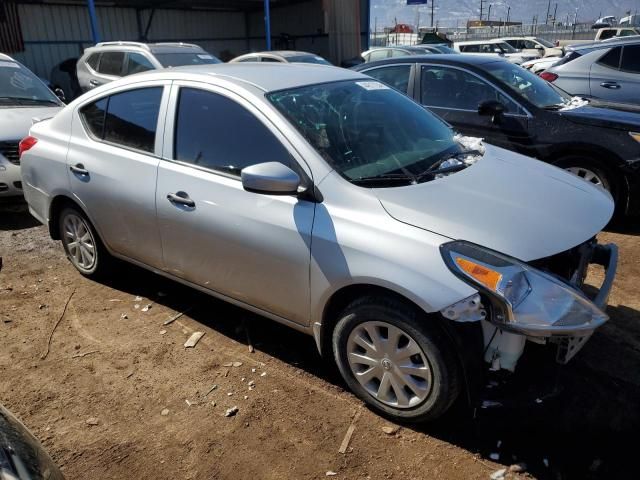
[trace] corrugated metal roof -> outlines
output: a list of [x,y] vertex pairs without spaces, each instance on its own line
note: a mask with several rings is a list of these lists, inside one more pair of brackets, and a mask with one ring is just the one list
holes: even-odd
[[[232,11],[250,11],[263,9],[264,0],[154,0],[111,0],[107,1],[95,0],[96,6],[113,6],[143,8],[184,9],[206,9]],[[32,4],[46,3],[50,5],[60,4],[65,5],[86,5],[86,0],[17,0],[17,3]],[[272,6],[275,7],[304,2],[306,0],[270,0]]]

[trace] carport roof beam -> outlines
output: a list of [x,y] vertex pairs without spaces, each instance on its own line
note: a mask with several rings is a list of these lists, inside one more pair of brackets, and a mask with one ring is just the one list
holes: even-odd
[[100,34],[96,12],[94,0],[87,0],[87,4],[89,13],[92,35],[94,44],[100,43]]

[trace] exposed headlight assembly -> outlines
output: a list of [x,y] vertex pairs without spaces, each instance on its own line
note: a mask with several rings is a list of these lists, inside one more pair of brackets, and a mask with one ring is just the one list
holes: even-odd
[[494,311],[488,320],[505,330],[532,336],[577,336],[590,335],[593,330],[607,321],[609,317],[579,291],[555,277],[532,267],[516,259],[465,241],[454,241],[441,246],[441,252],[448,267],[458,277],[483,293],[491,300]]

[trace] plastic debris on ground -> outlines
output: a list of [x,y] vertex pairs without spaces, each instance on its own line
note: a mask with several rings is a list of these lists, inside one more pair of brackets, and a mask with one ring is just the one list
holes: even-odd
[[196,346],[200,339],[204,336],[205,332],[194,332],[185,343],[184,346],[186,348],[192,348]]

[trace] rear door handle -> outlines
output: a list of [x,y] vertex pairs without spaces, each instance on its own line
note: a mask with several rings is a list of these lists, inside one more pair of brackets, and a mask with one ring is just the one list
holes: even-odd
[[89,84],[93,86],[99,86],[100,84],[100,82],[96,80],[93,79],[89,81]]
[[621,88],[621,87],[618,83],[614,82],[602,82],[600,85],[600,86],[608,89],[612,89],[616,90]]
[[87,176],[89,175],[89,171],[85,169],[84,165],[80,163],[78,163],[78,164],[70,166],[70,170],[74,173],[80,175]]
[[183,205],[191,208],[195,207],[195,202],[190,198],[186,192],[180,191],[176,193],[168,193],[167,198],[171,203]]

